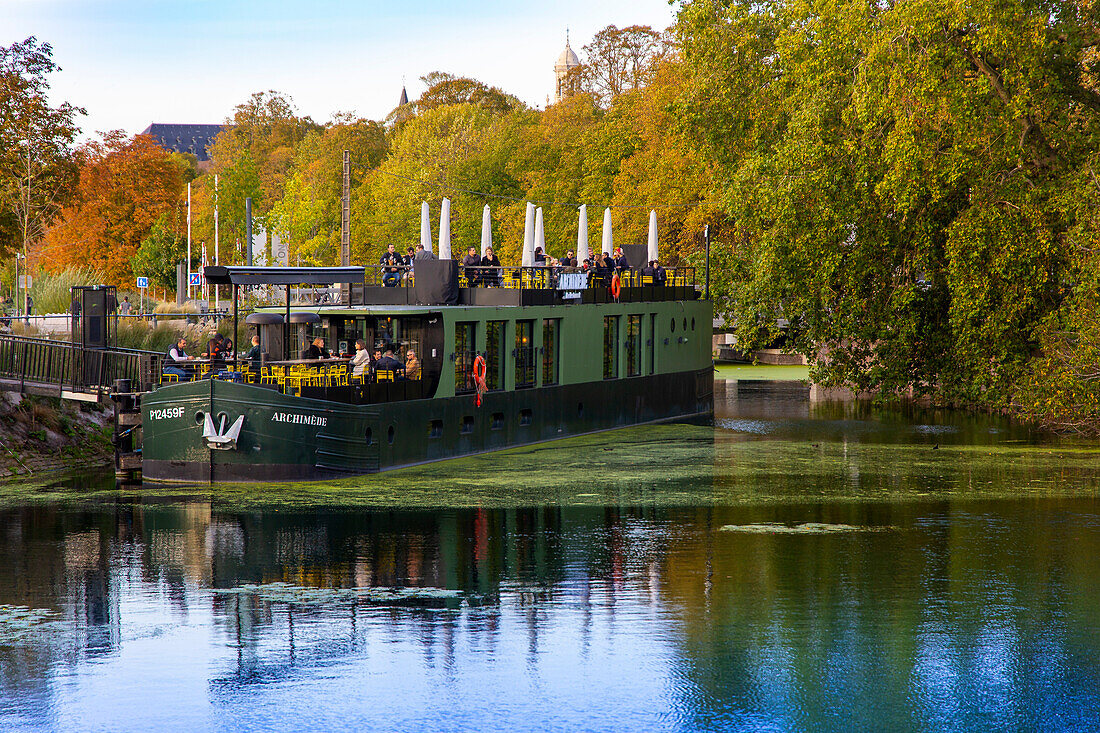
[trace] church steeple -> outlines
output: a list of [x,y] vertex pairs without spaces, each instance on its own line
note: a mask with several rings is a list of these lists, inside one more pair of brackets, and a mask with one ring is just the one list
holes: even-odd
[[576,54],[570,47],[568,29],[566,29],[566,44],[565,48],[556,61],[554,68],[556,82],[553,100],[556,103],[569,96],[575,91],[575,80],[570,77],[570,71],[580,65],[580,60]]
[[400,107],[407,105],[409,102],[406,89],[403,83],[398,105]]

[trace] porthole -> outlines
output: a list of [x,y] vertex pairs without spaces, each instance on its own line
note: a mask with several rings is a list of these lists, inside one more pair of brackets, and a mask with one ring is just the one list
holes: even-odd
[[220,430],[222,424],[229,425],[229,417],[227,413],[223,411],[224,412],[219,412],[215,420],[215,427]]
[[368,446],[373,444],[373,431],[371,427],[367,427],[365,433],[365,441]]
[[687,331],[688,326],[686,316],[683,320],[682,325],[682,329],[683,331]]
[[694,316],[691,320],[691,329],[693,332],[696,328],[696,322]]
[[201,411],[197,411],[194,416],[194,420],[196,425],[202,425],[205,417],[205,413]]
[[387,435],[388,443],[393,446],[395,435],[395,429],[393,425],[388,427]]
[[676,327],[676,323],[674,318],[673,317],[670,321],[670,329],[674,334]]

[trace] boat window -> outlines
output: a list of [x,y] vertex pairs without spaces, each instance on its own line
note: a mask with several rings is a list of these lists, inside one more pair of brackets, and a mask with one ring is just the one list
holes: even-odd
[[432,419],[429,424],[428,437],[431,439],[440,438],[443,434],[443,421],[438,419]]
[[463,417],[460,432],[462,434],[469,434],[473,433],[475,424],[473,416],[467,415]]
[[489,391],[503,389],[504,349],[504,340],[507,321],[489,321],[487,325],[486,344],[486,385]]
[[515,341],[515,385],[517,389],[535,386],[535,359],[534,320],[517,320],[516,324]]
[[519,415],[519,422],[520,426],[528,426],[532,424],[533,418],[533,413],[531,409],[521,409]]
[[670,331],[674,333],[676,329],[676,325],[675,318],[671,318],[673,319],[670,319]]
[[642,374],[642,358],[643,352],[641,343],[642,315],[629,315],[627,321],[626,348],[627,376],[638,376]]
[[558,355],[560,319],[545,319],[543,323],[542,360],[542,385],[553,385],[558,383]]
[[476,356],[476,322],[458,322],[455,327],[455,350],[454,354],[455,388],[456,394],[472,392],[476,387],[473,377],[473,363]]
[[490,428],[492,430],[499,430],[503,429],[504,425],[504,413],[493,413],[491,417]]
[[613,379],[618,377],[619,328],[619,316],[606,316],[604,320],[603,379]]
[[650,321],[650,333],[646,343],[648,348],[649,356],[649,374],[655,374],[655,357],[656,351],[655,347],[657,335],[656,334],[657,329],[656,324],[657,314],[651,314]]

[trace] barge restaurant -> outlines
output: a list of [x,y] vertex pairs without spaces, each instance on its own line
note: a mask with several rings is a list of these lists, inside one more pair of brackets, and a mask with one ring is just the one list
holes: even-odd
[[[285,304],[261,308],[245,319],[259,339],[263,355],[257,364],[239,357],[224,365],[199,365],[187,378],[162,377],[160,385],[142,397],[142,469],[146,480],[195,482],[320,480],[373,472],[641,424],[708,416],[712,413],[711,304],[697,289],[692,268],[668,268],[661,277],[643,274],[645,246],[624,248],[633,266],[611,279],[574,268],[525,267],[465,268],[450,259],[416,261],[394,288],[382,285],[382,267],[298,268],[206,267],[207,282],[232,286],[235,327],[240,287],[262,285],[285,289]],[[305,307],[290,304],[292,285],[338,285],[338,302]],[[371,352],[393,350],[398,359],[383,358],[354,373],[348,361],[360,339]],[[301,358],[317,337],[334,354],[330,359]]]

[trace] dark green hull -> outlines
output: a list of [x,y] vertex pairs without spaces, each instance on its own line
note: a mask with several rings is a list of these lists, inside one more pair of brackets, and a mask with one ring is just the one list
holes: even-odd
[[[352,405],[288,396],[262,387],[208,379],[163,388],[145,398],[143,475],[149,480],[208,482],[320,480],[374,472],[640,424],[710,415],[712,411],[712,370],[705,370],[485,394],[479,408],[472,395],[363,405]],[[207,413],[217,418],[223,412],[227,425],[243,414],[245,420],[234,450],[214,450],[206,446],[201,429]]]

